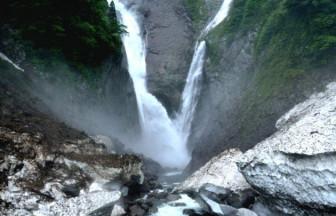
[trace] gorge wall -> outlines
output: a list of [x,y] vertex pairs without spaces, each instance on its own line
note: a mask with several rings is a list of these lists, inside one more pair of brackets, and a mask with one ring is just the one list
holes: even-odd
[[177,111],[180,105],[181,95],[185,82],[192,56],[193,48],[196,35],[192,28],[190,20],[184,8],[182,0],[174,0],[170,1],[158,0],[144,0],[133,2],[139,6],[139,12],[142,13],[144,34],[146,35],[147,47],[147,54],[146,58],[147,66],[147,83],[149,91],[153,94],[163,103],[170,114]]
[[[309,1],[306,5],[299,1],[247,1],[237,0],[232,3],[230,14],[226,20],[206,37],[208,48],[208,56],[205,67],[203,88],[194,121],[192,135],[189,141],[189,147],[193,152],[192,161],[189,166],[189,171],[193,171],[212,157],[228,148],[239,148],[244,151],[250,148],[274,132],[276,120],[294,105],[306,98],[312,93],[336,78],[334,61],[336,41],[330,40],[336,32],[327,30],[336,24],[335,19],[330,19],[330,14],[335,12],[334,3],[329,2],[316,5]],[[206,7],[207,1],[199,1],[198,7],[189,9],[190,13],[193,17],[198,17]],[[199,24],[200,20],[194,19],[194,23]],[[322,21],[329,18],[329,22]],[[307,16],[308,10],[311,15]]]
[[[335,45],[334,31],[336,23],[334,16],[335,5],[330,1],[315,4],[311,1],[287,1],[262,0],[256,1],[234,0],[228,18],[206,36],[207,50],[207,55],[204,72],[203,86],[199,102],[194,119],[191,136],[189,140],[189,148],[192,153],[192,160],[187,170],[193,171],[212,157],[226,149],[235,147],[245,151],[274,132],[275,121],[293,106],[322,88],[329,82],[335,79]],[[191,62],[192,49],[200,32],[219,9],[222,1],[194,0],[177,0],[171,1],[149,0],[134,3],[141,5],[139,10],[143,13],[144,33],[147,37],[147,49],[148,83],[149,89],[166,107],[170,113],[178,110],[182,90],[188,68]]]

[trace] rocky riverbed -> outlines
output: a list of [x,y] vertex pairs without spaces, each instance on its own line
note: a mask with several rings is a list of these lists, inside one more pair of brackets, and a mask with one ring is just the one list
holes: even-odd
[[40,100],[31,96],[3,78],[0,83],[0,208],[0,214],[17,216],[36,215],[40,216],[57,215],[89,215],[93,216],[128,215],[134,216],[151,215],[155,216],[182,215],[223,215],[232,216],[323,215],[332,216],[336,210],[335,195],[335,179],[336,101],[336,83],[329,84],[323,92],[313,95],[306,101],[296,106],[278,120],[276,124],[277,132],[244,153],[238,149],[228,149],[212,159],[202,167],[184,180],[184,173],[164,169],[158,164],[139,155],[127,154],[122,143],[116,139],[103,135],[87,134],[67,126],[49,111]]

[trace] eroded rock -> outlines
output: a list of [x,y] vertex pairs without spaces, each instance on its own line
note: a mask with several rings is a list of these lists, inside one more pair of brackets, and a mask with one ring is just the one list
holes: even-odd
[[246,189],[250,188],[243,175],[239,171],[236,162],[242,154],[242,152],[236,149],[231,149],[225,151],[219,155],[211,159],[207,164],[202,167],[183,182],[178,188],[180,190],[194,189],[198,190],[205,184],[209,183],[220,187],[229,189],[237,192]]
[[239,167],[249,183],[256,189],[263,194],[265,202],[277,210],[289,215],[319,215],[324,211],[330,212],[336,210],[336,201],[335,197],[336,191],[336,94],[336,83],[332,83],[327,87],[326,91],[312,96],[306,101],[296,106],[289,112],[279,119],[277,123],[278,131],[273,135],[259,144],[253,149],[247,152],[238,163]]

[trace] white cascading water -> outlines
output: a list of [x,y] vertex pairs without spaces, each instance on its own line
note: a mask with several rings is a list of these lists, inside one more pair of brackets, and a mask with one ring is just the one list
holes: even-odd
[[23,72],[24,70],[21,68],[10,59],[4,54],[5,53],[0,52],[0,59],[1,59],[7,62],[12,65],[12,66],[18,70],[19,70]]
[[215,16],[208,24],[203,30],[201,33],[200,37],[203,37],[207,35],[210,31],[216,27],[222,22],[224,21],[224,20],[228,15],[230,8],[230,6],[233,0],[223,0],[221,7]]
[[159,162],[163,165],[168,167],[181,168],[185,167],[190,160],[189,155],[180,135],[179,132],[169,117],[165,108],[153,95],[148,92],[146,85],[146,50],[145,41],[142,35],[142,32],[138,22],[136,12],[131,8],[126,8],[125,4],[120,0],[114,0],[115,8],[119,12],[118,17],[121,23],[127,27],[127,34],[124,34],[122,38],[126,52],[128,63],[128,70],[133,81],[138,107],[142,131],[142,137],[134,145],[130,146],[136,152],[141,153]]
[[[119,12],[118,17],[120,22],[127,27],[127,34],[124,34],[122,38],[126,52],[129,72],[133,82],[136,95],[142,131],[142,135],[141,140],[137,140],[137,143],[130,147],[135,151],[143,154],[159,162],[164,166],[178,168],[184,168],[190,160],[190,156],[187,150],[187,142],[190,132],[191,124],[198,100],[205,56],[206,49],[206,45],[205,41],[197,41],[193,58],[188,74],[186,85],[183,92],[181,109],[174,122],[174,124],[169,117],[165,108],[153,95],[148,92],[146,85],[146,45],[137,18],[137,14],[135,10],[131,8],[126,8],[124,0],[114,0],[115,8]],[[203,37],[226,18],[232,0],[224,0],[220,9],[214,18],[201,33],[200,38]],[[112,0],[107,0],[110,4]]]
[[206,45],[205,41],[200,41],[202,42],[196,44],[195,49],[190,68],[188,74],[185,87],[183,91],[182,98],[182,106],[178,115],[175,122],[178,128],[182,138],[184,145],[186,145],[189,135],[192,121],[194,113],[196,109],[198,99],[200,92],[200,85],[201,81],[204,62],[206,49]]
[[200,92],[203,69],[205,57],[206,49],[206,43],[202,38],[206,36],[209,32],[222,22],[227,17],[231,4],[233,0],[224,0],[219,10],[215,16],[202,31],[199,38],[196,43],[195,50],[190,68],[188,74],[185,87],[183,91],[182,98],[182,104],[180,112],[177,116],[176,120],[176,124],[179,129],[184,145],[186,145],[190,134],[191,126],[193,118],[197,105]]

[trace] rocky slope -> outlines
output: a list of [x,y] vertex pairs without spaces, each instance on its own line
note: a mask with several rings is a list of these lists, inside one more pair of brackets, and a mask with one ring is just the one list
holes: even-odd
[[[231,9],[228,19],[211,32],[206,38],[208,50],[204,74],[204,82],[193,125],[189,146],[193,153],[193,159],[189,167],[191,171],[208,161],[211,157],[228,148],[238,148],[245,151],[271,134],[276,130],[274,126],[277,119],[293,106],[306,98],[317,89],[321,89],[329,82],[335,79],[335,64],[333,60],[335,53],[335,44],[327,41],[327,37],[334,37],[335,33],[324,28],[318,17],[328,17],[334,9],[333,3],[329,2],[314,6],[310,3],[304,6],[300,5],[300,1],[247,1],[237,0],[232,3]],[[189,4],[194,7],[192,13],[193,17],[201,17],[201,19],[194,19],[194,23],[202,22],[202,11],[206,10],[208,1],[199,1]],[[305,10],[311,10],[311,16],[305,15]],[[334,20],[328,24],[334,26]],[[300,19],[309,16],[308,20]],[[325,41],[326,46],[322,45]]]
[[63,123],[56,113],[41,99],[32,95],[30,91],[25,91],[33,81],[27,75],[27,69],[23,72],[19,70],[9,61],[0,59],[0,69],[2,76],[0,83],[0,203],[0,215],[86,215],[119,214],[131,213],[139,209],[134,200],[159,186],[156,176],[162,171],[160,165],[139,156],[125,154],[125,146],[115,139],[102,135],[90,137],[85,133],[72,128]]
[[[0,200],[0,214],[5,215],[30,215],[34,212],[38,215],[52,215],[85,214],[108,203],[120,198],[119,192],[107,190],[90,194],[89,187],[93,181],[104,183],[114,180],[121,181],[126,184],[137,179],[143,184],[142,160],[138,157],[129,155],[118,155],[109,153],[104,144],[98,144],[84,133],[71,128],[60,122],[57,118],[39,99],[34,97],[18,88],[17,83],[9,82],[4,75],[0,82],[0,104],[0,181],[1,185]],[[5,66],[9,69],[14,67],[10,64],[2,64],[2,73]],[[97,202],[97,198],[102,198],[103,202]],[[23,73],[17,70],[13,73]],[[37,104],[40,109],[36,109]]]
[[297,105],[279,119],[276,124],[277,132],[258,144],[253,148],[244,153],[236,149],[227,150],[212,159],[205,165],[195,172],[176,188],[180,191],[188,191],[195,200],[201,200],[209,205],[210,210],[220,215],[235,215],[236,209],[244,207],[253,210],[246,215],[256,214],[261,216],[290,215],[335,215],[335,171],[334,167],[335,159],[335,153],[336,83],[331,83],[326,88],[324,92],[316,93],[303,102]]

